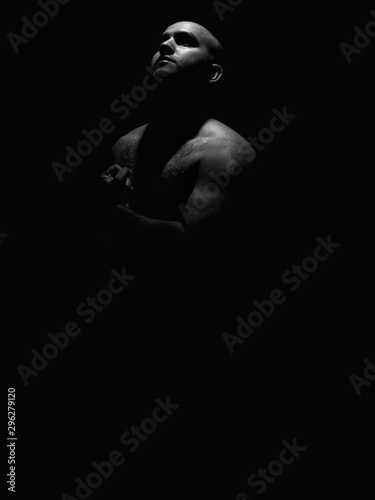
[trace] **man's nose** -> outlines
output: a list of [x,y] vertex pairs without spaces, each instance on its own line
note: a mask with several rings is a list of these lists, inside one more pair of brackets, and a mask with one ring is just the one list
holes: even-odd
[[160,54],[163,55],[169,55],[174,53],[174,48],[172,42],[168,41],[164,41],[166,42],[161,43],[159,50]]

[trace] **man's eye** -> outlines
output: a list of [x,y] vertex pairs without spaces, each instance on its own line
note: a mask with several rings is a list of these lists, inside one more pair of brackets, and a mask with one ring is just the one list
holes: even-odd
[[182,39],[184,40],[180,40],[179,43],[180,45],[192,47],[196,45],[192,40],[188,39]]
[[192,47],[192,46],[196,45],[191,37],[187,36],[176,36],[176,41],[179,45]]

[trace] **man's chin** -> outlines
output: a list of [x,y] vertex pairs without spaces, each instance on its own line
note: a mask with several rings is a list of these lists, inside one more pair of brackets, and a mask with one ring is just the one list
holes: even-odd
[[174,69],[167,66],[165,66],[157,65],[153,72],[154,77],[155,76],[159,76],[162,78],[166,78],[176,74],[176,72]]

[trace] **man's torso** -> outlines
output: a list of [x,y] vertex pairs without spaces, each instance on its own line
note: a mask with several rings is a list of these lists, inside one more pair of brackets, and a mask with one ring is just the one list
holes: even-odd
[[208,120],[199,130],[195,136],[182,143],[167,139],[157,140],[147,137],[147,125],[133,131],[119,141],[114,148],[115,160],[121,167],[128,167],[131,171],[131,179],[134,190],[130,200],[130,207],[139,213],[149,217],[168,220],[180,218],[178,208],[181,203],[186,203],[195,185],[198,173],[199,163],[203,158],[217,153],[218,148],[223,147],[223,142],[219,136],[224,133],[230,131],[229,135],[234,134],[239,137],[236,133],[216,120]]

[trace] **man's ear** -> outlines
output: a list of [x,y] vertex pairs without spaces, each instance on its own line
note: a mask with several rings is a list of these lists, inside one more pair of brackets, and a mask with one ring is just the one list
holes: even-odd
[[210,78],[209,82],[211,83],[215,83],[218,81],[219,81],[223,74],[223,68],[218,64],[213,63],[211,66]]

